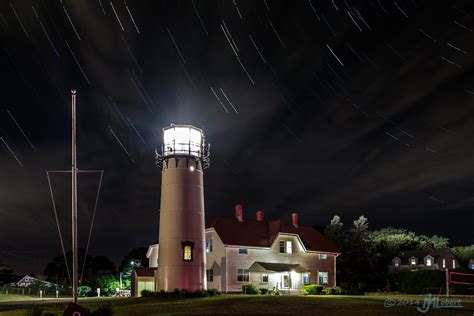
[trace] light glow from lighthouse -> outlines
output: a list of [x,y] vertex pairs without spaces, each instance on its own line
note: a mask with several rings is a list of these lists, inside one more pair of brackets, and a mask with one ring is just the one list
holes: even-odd
[[179,155],[187,155],[199,157],[201,155],[202,145],[202,131],[194,127],[186,125],[172,125],[164,129],[164,155],[166,156],[178,154]]

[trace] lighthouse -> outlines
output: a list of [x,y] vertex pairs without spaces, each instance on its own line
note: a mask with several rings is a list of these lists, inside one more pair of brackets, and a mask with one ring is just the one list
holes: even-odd
[[155,275],[155,284],[156,290],[172,291],[176,289],[183,289],[189,291],[195,291],[206,290],[205,223],[203,171],[209,166],[209,145],[205,143],[205,138],[202,130],[190,125],[171,125],[163,129],[163,144],[161,150],[156,152],[156,162],[162,171],[159,233],[158,266]]

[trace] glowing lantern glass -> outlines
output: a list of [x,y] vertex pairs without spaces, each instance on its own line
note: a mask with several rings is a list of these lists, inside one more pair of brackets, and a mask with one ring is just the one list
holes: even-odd
[[186,155],[190,156],[199,157],[202,155],[203,138],[202,134],[202,130],[188,125],[172,125],[163,129],[164,133],[164,156],[179,155]]

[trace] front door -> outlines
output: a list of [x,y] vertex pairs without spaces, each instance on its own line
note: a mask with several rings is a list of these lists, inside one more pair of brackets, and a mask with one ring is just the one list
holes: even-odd
[[289,288],[290,286],[290,281],[289,276],[288,274],[284,274],[283,277],[283,288]]

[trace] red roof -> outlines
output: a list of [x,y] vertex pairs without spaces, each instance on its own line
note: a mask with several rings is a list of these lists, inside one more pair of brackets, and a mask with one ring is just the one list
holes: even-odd
[[313,228],[306,226],[300,226],[296,227],[279,220],[265,221],[261,221],[245,219],[241,221],[234,217],[219,217],[205,227],[208,228],[214,228],[224,244],[259,247],[270,247],[278,235],[280,233],[297,234],[305,246],[306,250],[330,252],[335,253],[341,253],[336,245],[325,236]]
[[135,268],[135,272],[138,278],[139,277],[154,277],[154,273],[156,269],[157,268],[149,267],[144,267],[140,266]]

